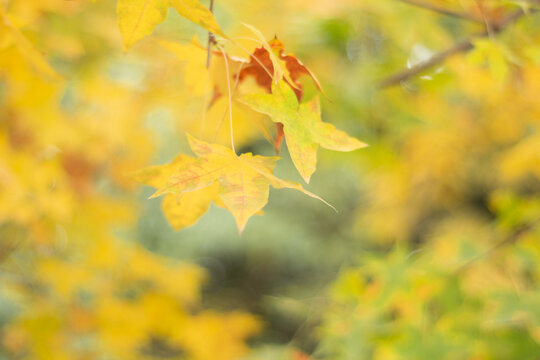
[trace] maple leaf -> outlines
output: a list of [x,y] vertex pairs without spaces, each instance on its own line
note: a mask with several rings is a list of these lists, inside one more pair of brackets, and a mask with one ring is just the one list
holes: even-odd
[[[278,68],[284,73],[285,80],[292,88],[299,102],[301,102],[303,91],[302,85],[299,81],[300,77],[305,75],[311,77],[319,91],[322,92],[322,88],[317,78],[294,54],[284,54],[284,44],[277,37],[262,46],[255,49],[254,53],[250,56],[250,62],[243,67],[239,74],[240,83],[250,76],[254,77],[258,85],[263,88],[269,93],[271,93],[273,79],[280,79],[276,74],[275,69]],[[276,154],[278,154],[284,138],[283,124],[276,123],[277,131],[273,143]]]
[[[250,58],[250,62],[244,66],[239,75],[239,80],[243,81],[246,77],[250,76],[254,77],[258,85],[270,93],[273,79],[270,74],[274,73],[274,67],[277,61],[280,68],[284,68],[286,74],[285,79],[293,89],[299,102],[301,101],[303,94],[302,84],[299,82],[299,78],[304,75],[312,78],[318,90],[322,92],[322,87],[314,74],[293,54],[284,54],[284,44],[276,37],[273,40],[269,41],[267,46],[263,46],[256,48]],[[271,52],[267,49],[269,45]]]
[[[217,192],[224,205],[235,217],[239,231],[242,232],[249,218],[260,211],[267,204],[270,185],[276,188],[291,188],[302,192],[307,195],[320,200],[331,206],[320,197],[304,189],[300,184],[281,179],[272,174],[278,157],[253,156],[250,152],[238,156],[231,150],[221,145],[204,142],[188,135],[188,139],[192,150],[199,158],[193,159],[182,155],[181,161],[178,160],[162,167],[152,167],[139,173],[139,180],[159,189],[150,198],[157,197],[166,194],[175,196],[181,204],[185,196],[204,190],[209,191],[208,189],[218,184]],[[167,180],[165,185],[163,180],[170,174],[171,169],[175,169],[173,173]]]
[[259,65],[263,71],[267,72],[267,75],[277,81],[281,80],[284,78],[292,83],[292,81],[289,76],[284,70],[276,54],[272,49],[270,45],[266,40],[264,36],[258,29],[251,25],[244,23],[242,24],[252,31],[257,37],[260,41],[262,45],[262,49],[265,50],[268,57],[271,62],[272,68],[267,67],[264,63],[260,62],[259,59],[253,56],[250,56],[251,60],[255,60]]
[[294,164],[307,184],[316,168],[316,154],[318,146],[331,150],[340,151],[352,151],[368,145],[337,129],[331,124],[322,122],[320,115],[320,106],[318,96],[306,103],[299,104],[294,92],[287,83],[281,81],[277,84],[272,83],[272,94],[255,94],[242,97],[238,100],[254,110],[267,115],[276,123],[282,123],[284,127],[285,137],[291,158]]
[[[184,194],[181,197],[176,194],[167,194],[164,198],[161,205],[164,213],[169,223],[175,230],[179,230],[195,224],[208,210],[212,202],[217,200],[218,191],[218,186],[211,186]],[[159,166],[151,166],[140,170],[134,174],[134,179],[139,182],[158,189],[168,185],[168,180],[180,166],[192,163],[197,160],[184,154],[178,156],[170,163]]]
[[211,32],[221,36],[226,37],[219,26],[211,11],[203,5],[197,0],[118,0],[117,5],[118,22],[124,43],[124,51],[126,52],[138,41],[146,36],[151,34],[155,27],[166,19],[169,7],[173,7],[177,11],[179,15],[201,26]]
[[8,16],[0,5],[0,49],[3,49],[7,44],[14,43],[24,59],[36,72],[45,77],[51,79],[56,80],[61,78],[48,63],[43,56],[33,45],[11,22]]

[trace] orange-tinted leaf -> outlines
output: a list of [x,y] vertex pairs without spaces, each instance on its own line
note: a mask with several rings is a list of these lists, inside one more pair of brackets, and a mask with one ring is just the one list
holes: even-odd
[[[255,49],[250,58],[250,62],[244,66],[239,74],[239,82],[243,81],[248,77],[253,77],[258,85],[263,88],[270,94],[272,90],[272,83],[273,79],[271,75],[275,73],[274,66],[277,60],[285,73],[285,80],[292,88],[299,102],[301,101],[303,94],[302,84],[299,82],[300,77],[306,75],[312,78],[318,89],[322,92],[322,88],[318,80],[312,72],[293,54],[284,54],[284,44],[276,37],[268,43],[272,51],[272,55],[265,45]],[[276,123],[277,131],[273,143],[276,154],[278,153],[284,138],[283,125],[279,123]]]
[[[288,76],[286,78],[287,82],[291,82],[294,84],[289,84],[293,89],[299,101],[301,101],[303,93],[302,89],[302,85],[299,81],[300,77],[304,75],[311,77],[319,90],[322,91],[322,88],[318,80],[312,72],[293,54],[284,54],[284,44],[276,37],[268,42],[275,57],[279,60]],[[264,88],[267,92],[271,92],[272,79],[270,75],[274,73],[274,62],[270,54],[266,47],[262,47],[256,48],[254,52],[251,56],[250,61],[242,70],[239,75],[240,82],[249,76],[254,77],[258,85]]]

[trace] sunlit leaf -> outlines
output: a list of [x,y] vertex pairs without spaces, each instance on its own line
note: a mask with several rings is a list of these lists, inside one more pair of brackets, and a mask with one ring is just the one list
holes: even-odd
[[198,156],[196,160],[180,164],[169,178],[167,185],[160,187],[152,197],[156,197],[165,194],[174,194],[181,202],[183,194],[207,188],[215,183],[219,183],[219,195],[225,206],[235,217],[239,231],[242,232],[249,218],[260,211],[267,204],[270,184],[276,188],[289,188],[298,190],[309,196],[323,201],[320,197],[303,189],[300,184],[280,179],[272,174],[278,157],[253,156],[250,152],[237,156],[232,150],[221,145],[204,142],[188,135],[188,139],[192,150]]
[[331,124],[322,122],[320,115],[320,105],[317,97],[307,103],[299,104],[293,90],[282,80],[277,84],[272,86],[272,95],[263,94],[249,95],[240,99],[241,102],[249,106],[256,111],[269,115],[275,123],[283,123],[287,145],[293,162],[304,180],[308,183],[316,168],[317,159],[316,155],[318,146],[335,151],[352,151],[367,146],[358,140],[349,136],[345,132],[338,130]]
[[173,7],[181,16],[203,27],[209,31],[225,37],[212,13],[203,5],[197,0],[118,0],[117,5],[118,23],[124,42],[124,51],[128,51],[136,42],[152,33],[155,27],[166,19],[169,7]]

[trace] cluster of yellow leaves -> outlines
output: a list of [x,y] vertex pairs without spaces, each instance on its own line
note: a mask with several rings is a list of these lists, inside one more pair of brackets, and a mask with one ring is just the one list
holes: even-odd
[[[136,209],[133,199],[134,182],[127,174],[147,164],[152,153],[152,146],[144,115],[158,103],[153,96],[155,85],[149,79],[147,87],[123,82],[116,73],[107,77],[109,49],[117,46],[114,35],[117,30],[114,11],[106,4],[57,1],[35,2],[11,1],[7,7],[0,3],[0,199],[0,292],[3,302],[13,301],[15,309],[8,319],[2,319],[0,335],[0,352],[11,358],[32,359],[149,359],[164,356],[187,356],[194,359],[236,359],[247,352],[245,340],[259,330],[261,324],[251,315],[238,312],[223,313],[200,308],[200,295],[204,274],[199,267],[171,261],[150,253],[139,246],[111,235],[113,228],[132,226],[136,221]],[[187,1],[177,1],[175,7],[181,14]],[[210,19],[201,21],[217,33]],[[144,30],[134,29],[132,41]],[[55,64],[63,74],[58,74],[49,63]],[[97,30],[86,36],[87,27]],[[50,13],[55,16],[51,25]]]
[[99,358],[105,354],[112,355],[119,359],[130,358],[156,358],[162,353],[168,356],[188,356],[194,359],[235,359],[246,353],[245,338],[257,332],[260,326],[257,320],[244,313],[220,313],[198,308],[200,286],[204,275],[198,267],[169,261],[152,254],[141,248],[109,238],[97,240],[85,249],[87,255],[64,260],[42,258],[37,264],[36,274],[28,291],[33,295],[43,291],[47,295],[38,301],[25,301],[24,306],[29,308],[5,330],[7,339],[18,337],[17,347],[10,341],[12,354],[41,359]]
[[177,11],[179,15],[205,28],[209,31],[225,37],[213,15],[208,8],[203,5],[197,0],[119,0],[117,3],[117,8],[119,28],[124,40],[124,50],[127,51],[139,40],[152,33],[155,27],[166,19],[169,7],[173,7]]
[[36,71],[45,76],[51,78],[55,78],[58,76],[56,73],[45,60],[42,55],[38,52],[26,37],[13,25],[11,20],[2,8],[0,8],[0,46],[5,49],[11,46],[16,47],[18,51],[22,56]]
[[450,86],[444,87],[437,92],[420,96],[405,96],[414,108],[414,115],[426,123],[425,127],[416,130],[405,138],[398,151],[382,147],[371,159],[365,159],[372,166],[380,166],[380,170],[367,175],[366,180],[371,190],[368,196],[370,203],[370,211],[360,210],[358,229],[363,233],[367,232],[379,241],[407,240],[414,236],[416,224],[434,212],[452,210],[469,205],[463,202],[473,190],[480,187],[489,191],[508,188],[519,193],[522,186],[533,179],[538,179],[538,144],[536,131],[540,109],[533,95],[538,89],[537,83],[540,74],[534,64],[524,64],[520,69],[519,81],[507,81],[501,85],[499,76],[491,74],[491,68],[479,69],[471,66],[465,58],[450,60],[446,65],[455,77],[454,85],[461,89],[467,100],[456,105],[443,100],[443,96],[450,96],[454,89]]
[[272,174],[278,157],[271,157],[253,156],[250,152],[237,156],[232,150],[220,145],[207,143],[188,136],[192,151],[197,155],[197,160],[181,154],[173,162],[162,166],[155,166],[140,170],[135,176],[139,181],[158,189],[152,197],[168,194],[163,201],[162,207],[171,224],[176,228],[180,228],[191,225],[197,221],[208,209],[212,201],[227,208],[235,217],[240,232],[243,230],[249,218],[261,210],[267,204],[270,185],[276,188],[289,188],[298,190],[314,198],[324,201],[319,197],[307,191],[299,184],[277,178]]
[[[240,233],[244,228],[248,219],[267,204],[269,184],[279,188],[287,187],[298,189],[313,197],[317,197],[306,191],[298,184],[278,179],[273,174],[276,158],[253,157],[250,153],[237,156],[234,151],[233,127],[232,80],[230,63],[239,66],[234,89],[249,75],[254,76],[259,86],[272,94],[242,96],[239,100],[256,111],[267,115],[278,124],[278,134],[273,144],[278,152],[284,134],[293,163],[307,184],[316,168],[316,154],[318,146],[337,151],[351,151],[367,145],[322,122],[318,97],[307,103],[299,104],[302,92],[298,78],[302,75],[309,75],[321,90],[320,85],[314,75],[292,54],[284,54],[283,44],[276,38],[269,44],[256,28],[246,25],[259,39],[263,46],[255,50],[249,61],[230,57],[220,46],[220,55],[225,65],[232,150],[227,149],[217,144],[199,142],[190,137],[190,144],[198,159],[194,161],[187,157],[179,157],[170,164],[143,170],[137,174],[139,181],[160,189],[153,197],[170,193],[163,201],[162,207],[168,220],[176,230],[193,224],[208,210],[210,203],[218,195],[226,208],[234,214]],[[175,2],[135,1],[118,1],[119,24],[124,40],[125,50],[142,37],[150,34],[156,25],[164,20],[168,6],[174,6]],[[159,41],[160,45],[172,52],[182,61],[186,62],[185,75],[195,96],[203,91],[206,96],[213,87],[212,107],[225,91],[220,85],[219,77],[215,84],[204,64],[202,55],[195,40],[188,47],[166,41]],[[181,15],[215,33],[225,36],[216,26],[208,26],[204,16],[192,7],[187,14],[177,9]],[[201,137],[204,133],[204,114],[201,126]],[[216,131],[216,135],[226,114],[224,113]],[[217,179],[220,186],[212,186]],[[212,16],[206,9],[203,14]]]

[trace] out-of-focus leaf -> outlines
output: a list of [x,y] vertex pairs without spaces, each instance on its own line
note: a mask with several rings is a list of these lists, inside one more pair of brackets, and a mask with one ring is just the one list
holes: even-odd
[[117,5],[118,23],[124,42],[124,51],[127,52],[136,42],[152,33],[155,27],[166,19],[169,7],[173,7],[181,16],[203,27],[213,33],[226,37],[220,28],[212,13],[197,0],[118,0]]
[[14,43],[17,48],[23,57],[35,71],[49,79],[59,79],[60,77],[52,67],[48,63],[43,56],[23,34],[14,26],[1,6],[0,7],[0,49],[10,43]]

